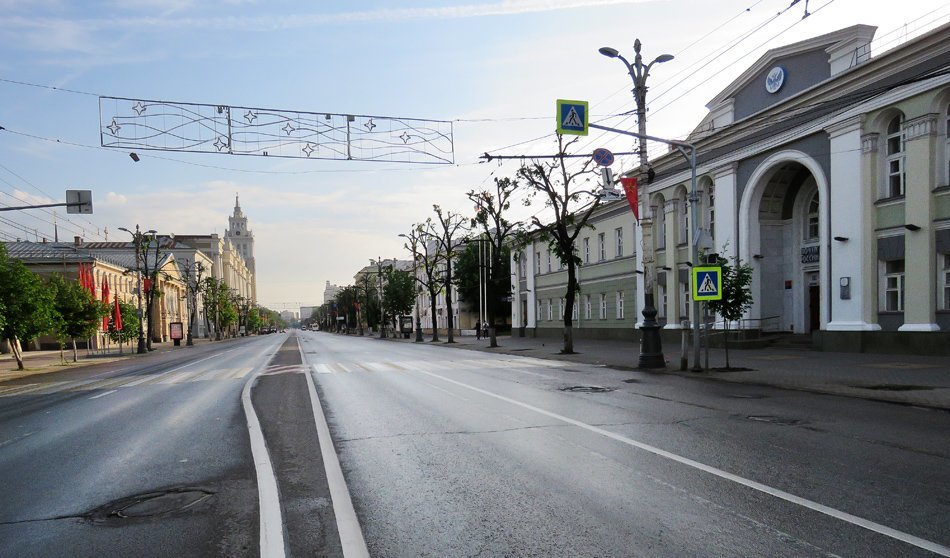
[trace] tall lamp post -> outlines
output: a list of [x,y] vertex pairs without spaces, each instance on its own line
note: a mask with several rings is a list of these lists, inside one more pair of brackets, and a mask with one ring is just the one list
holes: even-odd
[[[654,300],[654,287],[656,280],[655,260],[652,235],[652,219],[648,212],[644,212],[640,224],[642,230],[641,241],[641,251],[644,268],[644,307],[642,311],[644,319],[641,329],[641,344],[638,364],[640,368],[665,368],[660,331],[660,327],[656,320],[657,311]],[[647,182],[648,166],[646,139],[646,82],[653,65],[673,60],[673,55],[663,53],[647,65],[643,64],[641,54],[641,43],[638,38],[634,44],[635,58],[632,64],[614,48],[604,46],[598,50],[602,55],[620,60],[626,67],[634,85],[633,92],[636,104],[639,138],[639,155],[640,165],[638,175],[639,191],[641,196],[640,205],[646,209],[649,205],[649,199],[645,187]]]
[[132,235],[135,249],[135,257],[137,277],[137,298],[139,329],[137,347],[137,353],[142,354],[147,353],[146,342],[142,325],[143,316],[142,303],[142,283],[141,248],[142,239],[144,235],[153,235],[158,233],[154,230],[146,231],[142,233],[138,224],[136,223],[135,232],[123,227],[119,227],[119,230],[125,231]]

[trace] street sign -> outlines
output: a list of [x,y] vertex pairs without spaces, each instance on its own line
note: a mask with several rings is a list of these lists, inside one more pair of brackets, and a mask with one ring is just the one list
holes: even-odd
[[593,151],[593,161],[598,165],[607,167],[611,166],[614,161],[614,156],[611,151],[605,148],[598,148]]
[[66,200],[67,214],[93,214],[92,198],[92,194],[91,190],[66,190]]
[[718,300],[722,300],[722,268],[717,266],[711,266],[707,267],[692,267],[692,294],[693,300],[699,301]]
[[588,135],[588,128],[589,118],[588,109],[589,103],[585,101],[569,100],[557,99],[557,132],[563,134],[584,136]]

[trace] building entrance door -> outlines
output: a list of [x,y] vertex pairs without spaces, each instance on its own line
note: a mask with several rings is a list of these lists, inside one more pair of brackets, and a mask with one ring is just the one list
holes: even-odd
[[808,290],[808,309],[809,313],[808,330],[810,332],[820,329],[820,289],[819,285],[809,285]]

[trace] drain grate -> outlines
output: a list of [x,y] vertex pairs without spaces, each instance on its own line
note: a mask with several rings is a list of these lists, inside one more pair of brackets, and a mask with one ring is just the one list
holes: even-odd
[[614,388],[608,388],[600,386],[572,386],[568,387],[561,388],[561,391],[570,392],[593,393],[601,393],[614,391]]

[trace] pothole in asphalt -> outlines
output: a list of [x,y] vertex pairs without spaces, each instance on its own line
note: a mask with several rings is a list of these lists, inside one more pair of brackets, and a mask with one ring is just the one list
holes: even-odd
[[787,426],[792,426],[804,424],[804,421],[797,419],[765,415],[750,415],[745,418],[749,420],[758,422],[762,422]]
[[570,392],[595,393],[601,393],[614,391],[614,388],[608,388],[600,386],[570,386],[568,387],[560,388],[561,391]]
[[632,379],[623,380],[624,383],[641,383],[641,380],[634,378],[630,378]]
[[863,386],[861,385],[854,385],[849,387],[864,389],[886,391],[903,391],[926,390],[931,390],[935,388],[932,386],[920,386],[914,385],[892,384],[880,384],[878,385]]
[[181,487],[135,495],[111,502],[91,512],[91,518],[100,520],[117,518],[124,519],[133,519],[160,516],[165,516],[183,512],[204,501],[211,497],[215,492],[201,488],[187,487]]

